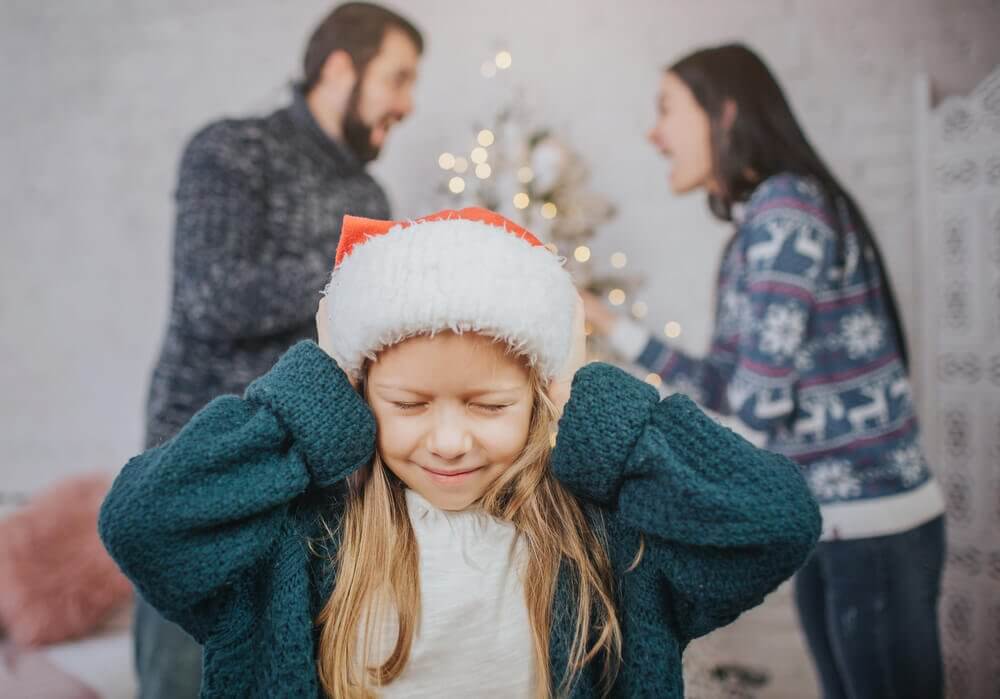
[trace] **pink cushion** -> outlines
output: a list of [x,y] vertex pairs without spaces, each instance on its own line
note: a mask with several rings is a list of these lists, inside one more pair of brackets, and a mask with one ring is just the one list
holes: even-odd
[[112,480],[108,474],[90,474],[66,479],[33,499],[26,505],[0,522],[0,625],[13,641],[22,645],[37,645],[62,641],[84,636],[98,627],[131,596],[131,586],[104,549],[97,533],[98,510]]

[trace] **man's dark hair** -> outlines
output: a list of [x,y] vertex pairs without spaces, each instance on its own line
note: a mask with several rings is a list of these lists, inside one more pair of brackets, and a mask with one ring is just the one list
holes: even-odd
[[351,2],[337,6],[315,29],[307,44],[303,60],[303,77],[300,88],[307,93],[318,83],[324,63],[334,51],[343,50],[350,56],[359,75],[363,74],[367,65],[378,53],[385,35],[389,29],[399,29],[412,40],[419,54],[423,52],[424,43],[422,35],[411,22],[394,12],[378,5],[362,2]]

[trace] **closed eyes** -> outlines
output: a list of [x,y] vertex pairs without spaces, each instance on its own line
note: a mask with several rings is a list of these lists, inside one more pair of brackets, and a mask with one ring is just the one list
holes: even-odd
[[490,413],[498,413],[511,405],[512,404],[474,404],[472,406]]
[[401,410],[407,411],[416,409],[422,407],[426,405],[426,403],[416,402],[407,402],[393,401],[392,404]]
[[[490,413],[498,413],[511,406],[511,404],[495,404],[473,403],[469,405],[475,409]],[[403,411],[413,411],[427,406],[427,402],[416,402],[392,401],[392,404],[397,408]]]

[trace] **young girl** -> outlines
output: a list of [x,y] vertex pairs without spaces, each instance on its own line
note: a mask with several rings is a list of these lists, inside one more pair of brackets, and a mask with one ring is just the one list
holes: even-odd
[[588,319],[622,352],[711,409],[731,415],[766,437],[765,446],[798,461],[823,510],[823,541],[796,579],[796,600],[826,699],[935,698],[943,693],[937,622],[937,604],[944,554],[943,499],[922,454],[909,386],[904,335],[880,251],[858,206],[830,172],[804,136],[777,82],[762,61],[744,46],[732,45],[698,51],[676,62],[661,78],[658,119],[650,134],[651,142],[672,161],[670,184],[675,193],[706,191],[712,211],[720,218],[738,222],[718,274],[716,322],[711,349],[701,360],[655,339],[633,322],[618,318],[592,296],[586,299]]
[[398,224],[346,217],[332,280],[317,317],[319,343],[298,343],[241,397],[220,397],[197,414],[175,438],[127,463],[103,506],[99,529],[106,545],[143,597],[204,644],[204,697],[413,697],[682,696],[681,653],[689,640],[735,619],[795,571],[813,547],[820,525],[817,507],[792,461],[755,448],[707,418],[683,395],[661,401],[651,387],[606,364],[583,365],[582,307],[561,262],[526,231],[493,213],[471,208]]

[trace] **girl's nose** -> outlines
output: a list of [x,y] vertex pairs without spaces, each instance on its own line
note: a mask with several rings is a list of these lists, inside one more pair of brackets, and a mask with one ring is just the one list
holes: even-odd
[[453,461],[458,459],[471,450],[472,446],[472,438],[464,423],[464,421],[456,416],[447,414],[438,416],[433,427],[428,435],[427,447],[430,452],[443,460]]

